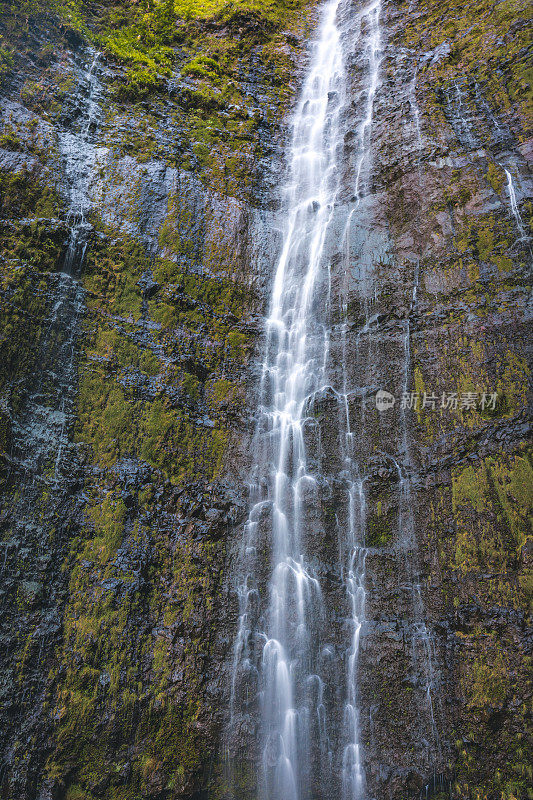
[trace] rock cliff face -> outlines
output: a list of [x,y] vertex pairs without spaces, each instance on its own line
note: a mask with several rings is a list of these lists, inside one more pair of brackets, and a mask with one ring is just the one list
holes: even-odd
[[[0,137],[1,320],[0,411],[1,797],[34,800],[257,797],[256,713],[246,708],[237,730],[228,728],[232,663],[238,616],[239,550],[246,518],[265,314],[281,242],[280,198],[291,106],[303,81],[318,10],[313,2],[81,2],[3,1],[1,6],[0,75],[3,98]],[[529,514],[533,481],[528,436],[527,302],[531,251],[531,103],[527,29],[531,11],[526,0],[473,4],[386,1],[380,7],[379,73],[359,213],[346,247],[331,251],[331,384],[345,380],[356,457],[365,480],[366,606],[357,671],[362,751],[369,798],[530,798],[530,648],[531,548]],[[317,462],[331,479],[309,526],[320,570],[329,576],[328,598],[338,606],[336,636],[342,637],[344,606],[335,560],[344,487],[338,476],[339,397],[326,390],[311,410],[323,446]],[[350,104],[344,118],[342,201],[349,207],[357,180],[357,129],[363,117],[369,65],[363,37],[346,55]],[[396,397],[394,407],[378,412],[374,396],[380,388]],[[345,2],[342,14],[347,32],[364,5]],[[240,780],[228,783],[228,761]],[[312,796],[327,797],[318,783]]]

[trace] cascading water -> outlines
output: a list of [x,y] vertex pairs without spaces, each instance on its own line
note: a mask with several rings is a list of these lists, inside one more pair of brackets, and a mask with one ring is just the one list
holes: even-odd
[[286,192],[286,205],[289,214],[287,231],[274,282],[271,310],[267,323],[267,351],[263,369],[263,394],[262,425],[269,444],[268,462],[272,471],[267,477],[267,497],[271,504],[272,570],[269,589],[270,600],[263,633],[265,640],[260,667],[263,793],[270,800],[296,800],[305,794],[311,767],[313,717],[321,722],[325,734],[327,724],[321,699],[323,682],[320,674],[320,628],[324,612],[321,591],[302,541],[305,523],[306,505],[315,488],[316,478],[309,472],[303,430],[309,399],[324,385],[329,333],[316,306],[318,285],[323,277],[324,243],[339,185],[337,155],[340,140],[339,117],[345,80],[340,35],[336,23],[339,0],[326,5],[319,38],[294,122],[290,182]]
[[[95,53],[90,53],[90,66],[79,66],[77,57],[72,63],[78,82],[70,97],[72,105],[65,109],[65,125],[58,132],[62,172],[61,186],[66,221],[70,230],[59,272],[42,275],[35,288],[40,294],[46,286],[45,311],[40,325],[33,321],[31,329],[37,337],[32,364],[24,384],[17,386],[16,392],[22,400],[12,414],[10,450],[7,459],[9,469],[5,478],[5,500],[0,503],[0,522],[3,536],[11,540],[3,562],[6,574],[17,576],[3,593],[3,617],[0,634],[11,646],[13,660],[19,657],[17,634],[30,651],[34,647],[32,679],[25,679],[25,689],[19,700],[18,709],[28,738],[42,735],[41,715],[43,692],[47,681],[49,657],[56,647],[60,621],[58,606],[59,587],[64,578],[55,567],[63,562],[73,528],[73,520],[80,512],[81,501],[76,491],[80,479],[79,446],[73,441],[72,430],[77,408],[78,371],[76,357],[81,328],[80,319],[85,310],[85,291],[78,278],[82,268],[89,228],[86,219],[90,206],[89,189],[94,161],[93,125],[96,119],[99,85],[95,71]],[[39,623],[31,622],[29,628],[14,632],[9,629],[20,602],[20,575],[38,585],[43,579],[44,554],[53,566],[47,574],[50,583],[39,599]],[[21,552],[25,552],[24,571],[20,572]],[[44,796],[48,790],[44,789],[37,796]]]
[[92,140],[95,127],[97,123],[100,110],[99,103],[101,88],[97,73],[99,53],[92,51],[88,51],[92,60],[89,67],[81,72],[81,87],[83,107],[81,118],[81,123],[78,128],[64,127],[59,131],[59,144],[64,164],[67,200],[67,221],[70,226],[70,233],[64,260],[63,271],[68,274],[79,274],[84,260],[88,237],[91,227],[87,221],[87,216],[91,209],[89,194],[90,182],[93,174],[95,162],[95,148]]
[[[343,577],[350,605],[352,632],[352,642],[348,653],[346,682],[347,690],[344,712],[345,741],[342,765],[342,795],[345,800],[356,800],[364,795],[364,778],[361,756],[357,694],[357,667],[361,632],[365,608],[365,519],[366,505],[363,480],[353,452],[353,435],[351,431],[346,370],[347,356],[346,338],[348,326],[342,325],[342,395],[345,414],[344,425],[344,458],[345,472],[349,481],[348,532],[345,548],[348,562],[343,568]],[[368,66],[368,84],[364,114],[357,132],[359,148],[356,170],[355,187],[355,204],[349,213],[343,239],[348,242],[350,223],[359,206],[361,199],[361,182],[364,166],[370,150],[375,95],[378,88],[380,57],[380,0],[376,0],[361,12],[358,22],[366,31],[365,53]],[[349,269],[349,248],[345,247],[345,276]],[[346,308],[344,303],[343,314],[346,318]]]
[[[267,343],[262,372],[260,413],[256,437],[256,468],[251,488],[252,506],[246,527],[241,561],[240,618],[234,653],[230,728],[239,716],[253,716],[255,694],[260,698],[256,712],[260,719],[260,794],[267,800],[303,800],[312,796],[329,797],[338,789],[346,800],[366,797],[359,735],[356,678],[359,643],[364,614],[364,524],[365,510],[364,483],[353,455],[345,373],[337,390],[329,384],[330,305],[332,258],[339,241],[335,233],[343,217],[345,233],[362,198],[380,59],[379,0],[374,1],[349,20],[350,34],[356,36],[365,62],[365,84],[361,93],[361,113],[357,129],[350,205],[340,202],[344,131],[342,124],[348,98],[340,14],[344,11],[341,0],[326,3],[309,70],[294,119],[289,180],[285,190],[286,231],[273,285],[270,313],[266,323]],[[337,514],[338,560],[335,568],[345,592],[346,612],[340,623],[344,635],[340,655],[346,665],[344,676],[335,670],[335,650],[328,624],[335,616],[323,598],[324,575],[315,558],[312,536],[325,537],[325,530],[315,529],[320,492],[334,483],[308,451],[317,429],[313,418],[322,399],[339,408],[338,437],[344,497]],[[343,720],[342,730],[335,731],[332,717]],[[262,588],[267,584],[268,601],[263,609]],[[233,781],[232,796],[241,796]],[[265,539],[272,552],[265,556]]]
[[[372,453],[360,443],[370,443],[366,406],[370,377],[385,379],[379,316],[372,313],[377,298],[376,262],[388,256],[386,239],[376,234],[372,141],[382,57],[379,0],[355,10],[344,0],[326,3],[309,70],[294,119],[289,177],[284,196],[285,234],[274,280],[266,336],[251,486],[251,509],[245,529],[239,565],[240,613],[233,662],[229,734],[230,798],[260,797],[264,800],[325,800],[338,795],[343,800],[369,800],[361,730],[372,730],[372,708],[360,709],[359,697],[361,645],[367,632],[373,642],[389,624],[366,618],[368,558],[376,559],[377,551],[368,547],[368,484],[373,481]],[[396,450],[381,454],[398,477],[398,531],[390,550],[406,580],[399,593],[406,598],[405,642],[409,642],[406,679],[417,689],[420,733],[426,752],[428,770],[441,760],[431,696],[437,685],[432,638],[425,623],[421,589],[416,567],[416,538],[411,496],[412,466],[405,410],[398,419]],[[402,330],[400,391],[407,392],[410,376],[410,315]],[[423,141],[415,91],[416,74],[409,80],[409,98],[415,125],[418,174],[421,182]],[[350,341],[349,303],[355,298],[362,311],[354,342]],[[244,787],[246,762],[257,770],[257,788]],[[411,297],[411,313],[417,309],[418,266]]]
[[518,205],[512,176],[510,172],[507,168],[504,168],[507,180],[507,187],[509,195],[509,200],[512,214],[515,219],[521,238],[526,238],[526,233]]

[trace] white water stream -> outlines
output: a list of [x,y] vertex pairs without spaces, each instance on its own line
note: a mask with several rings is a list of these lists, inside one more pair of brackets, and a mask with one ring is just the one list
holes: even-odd
[[[344,137],[343,120],[347,86],[342,36],[337,20],[342,0],[333,0],[325,5],[308,72],[294,118],[288,182],[283,193],[286,222],[282,251],[276,268],[266,329],[267,339],[261,386],[261,402],[257,436],[256,468],[251,487],[253,501],[245,533],[240,594],[240,616],[234,654],[231,718],[256,689],[259,695],[261,794],[265,800],[305,800],[319,781],[324,796],[335,786],[341,786],[344,800],[362,800],[365,796],[357,701],[357,664],[365,604],[364,575],[364,487],[353,454],[346,386],[335,389],[327,385],[330,329],[329,302],[331,287],[331,236],[340,187]],[[342,732],[332,732],[328,711],[338,687],[327,683],[334,649],[327,641],[327,621],[320,578],[309,543],[314,511],[318,506],[319,484],[325,480],[308,458],[306,434],[313,424],[312,411],[315,398],[329,391],[346,411],[339,415],[339,437],[348,509],[343,518],[337,572],[342,576],[347,602],[345,675],[338,678],[345,688],[335,718],[344,720]],[[362,176],[366,173],[380,60],[379,0],[374,0],[350,20],[366,64],[354,161],[353,203],[345,228],[345,234],[362,198]],[[268,599],[262,600],[258,587],[265,567],[265,539]],[[332,752],[332,739],[336,737],[336,752]],[[244,701],[242,685],[247,687]]]
[[80,70],[79,92],[83,103],[83,113],[78,123],[60,128],[59,133],[59,148],[63,159],[66,190],[67,212],[67,221],[70,226],[70,233],[62,271],[70,275],[79,275],[82,268],[91,227],[87,219],[92,207],[90,196],[90,184],[94,177],[96,154],[94,140],[94,132],[99,120],[102,88],[98,76],[98,62],[100,53],[89,51],[92,61],[88,67]]
[[515,219],[517,227],[520,233],[520,238],[526,238],[526,233],[524,225],[518,205],[512,176],[508,169],[504,168],[507,180],[507,186],[511,211]]

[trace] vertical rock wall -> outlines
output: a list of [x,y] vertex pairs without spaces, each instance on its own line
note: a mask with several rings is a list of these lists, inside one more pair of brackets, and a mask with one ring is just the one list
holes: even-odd
[[[1,587],[1,793],[5,798],[179,798],[224,795],[219,743],[228,695],[226,665],[236,629],[231,556],[246,514],[246,481],[263,313],[278,245],[276,213],[286,127],[280,125],[299,83],[314,12],[310,4],[235,9],[171,24],[146,3],[147,20],[130,32],[132,4],[2,3],[0,177],[2,363],[0,367]],[[527,448],[527,288],[531,259],[527,31],[527,3],[428,3],[386,2],[381,10],[383,57],[374,110],[372,170],[362,190],[363,212],[349,244],[349,283],[333,285],[339,324],[347,321],[347,372],[352,389],[351,412],[368,486],[367,626],[362,639],[359,678],[367,780],[376,799],[439,796],[493,800],[526,798],[530,781],[527,741],[529,715],[527,615],[531,552],[527,516],[531,503],[531,463]],[[72,175],[87,182],[86,245],[80,275],[63,275],[72,225]],[[365,53],[354,53],[349,65],[356,124]],[[335,542],[335,496],[323,500],[324,554]],[[403,391],[437,396],[436,408],[400,409]],[[461,395],[498,392],[495,408],[461,407]],[[393,410],[377,412],[373,396],[380,387],[398,398]],[[81,136],[89,149],[69,163],[64,142]],[[332,432],[337,411],[325,398],[317,421]],[[458,393],[458,409],[439,409],[442,394]],[[346,125],[346,186],[354,164]],[[95,50],[103,51],[94,72],[101,88],[95,93],[91,70]],[[430,684],[434,726],[425,692]]]
[[193,6],[179,17],[169,3],[141,6],[37,3],[7,5],[2,23],[3,107],[0,150],[2,202],[2,332],[5,357],[1,370],[2,536],[2,797],[198,797],[219,777],[218,740],[223,707],[223,679],[219,669],[233,636],[232,604],[223,587],[227,538],[244,507],[242,469],[249,437],[247,391],[253,392],[252,353],[258,332],[270,260],[274,174],[282,169],[280,118],[285,114],[312,7],[277,8],[264,17],[245,6],[205,22],[205,8]]
[[[527,415],[530,381],[528,361],[528,297],[531,271],[531,240],[528,235],[531,210],[530,117],[526,79],[526,7],[502,5],[495,13],[481,3],[468,7],[386,3],[383,15],[384,55],[374,113],[374,173],[366,190],[364,219],[353,237],[351,294],[348,305],[351,385],[361,390],[354,397],[354,427],[363,432],[359,448],[368,471],[368,628],[363,638],[360,672],[361,702],[366,711],[367,772],[376,797],[436,796],[471,797],[528,797],[528,624],[531,565],[528,513],[532,484]],[[365,390],[382,388],[396,397],[395,407],[378,413],[372,401],[360,404]],[[401,542],[414,533],[414,548],[407,558]],[[423,688],[430,683],[432,709],[423,701]],[[413,638],[417,614],[426,623]]]

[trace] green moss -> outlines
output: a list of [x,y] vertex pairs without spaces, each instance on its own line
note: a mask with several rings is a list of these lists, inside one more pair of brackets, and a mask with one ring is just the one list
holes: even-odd
[[102,226],[103,237],[96,240],[87,257],[85,267],[85,285],[92,294],[91,308],[97,308],[100,304],[99,298],[106,298],[106,310],[114,314],[126,316],[136,321],[141,315],[142,294],[138,282],[142,274],[149,268],[150,262],[141,243],[133,237],[124,234],[109,236],[110,232],[106,227]]
[[54,271],[60,267],[66,233],[65,228],[40,219],[34,219],[17,223],[2,224],[0,220],[0,231],[1,235],[0,254],[8,268],[15,269],[23,268],[29,265],[44,272],[49,271]]
[[[49,284],[29,266],[13,267],[5,263],[0,276],[0,346],[2,350],[2,369],[0,373],[0,387],[5,403],[8,399],[11,413],[17,413],[23,401],[26,387],[26,382],[34,371],[45,327],[45,322],[49,307]],[[10,426],[6,425],[4,430],[7,437]]]
[[483,261],[489,261],[494,247],[494,234],[492,228],[486,225],[478,230],[477,245],[479,256]]
[[220,74],[220,68],[218,63],[211,57],[203,55],[198,55],[189,63],[182,67],[181,72],[183,76],[205,77],[215,81],[217,80]]
[[[517,655],[510,641],[476,626],[470,634],[459,634],[461,686],[463,697],[463,709],[460,721],[463,730],[461,738],[456,741],[457,757],[455,768],[454,799],[470,795],[470,788],[476,791],[472,796],[484,800],[497,796],[503,798],[518,800],[527,797],[527,788],[530,783],[530,767],[524,743],[527,737],[526,707],[518,708],[514,715],[504,712],[510,702],[516,702],[517,684],[513,681],[518,674],[525,681],[529,665],[526,660]],[[498,725],[494,729],[494,720],[498,720]]]
[[67,790],[66,796],[66,800],[91,800],[91,795],[87,793],[87,790],[76,784],[77,785],[70,786]]
[[[506,0],[495,7],[485,0],[478,0],[466,7],[457,0],[448,5],[446,14],[431,0],[425,0],[420,6],[418,15],[409,17],[399,33],[399,38],[410,47],[416,49],[433,49],[453,38],[453,46],[448,57],[442,59],[436,64],[427,64],[422,71],[428,83],[454,81],[459,72],[476,80],[489,102],[505,109],[513,103],[520,114],[527,133],[530,123],[531,90],[527,82],[527,71],[530,67],[527,57],[528,25],[532,13],[530,4],[523,0]],[[502,63],[509,65],[505,74],[499,69]]]
[[[194,218],[192,209],[185,198],[179,193],[169,197],[167,214],[159,233],[159,242],[161,246],[176,255],[192,256],[197,248],[197,222]],[[180,271],[177,263],[167,260],[158,262],[158,278],[163,281],[172,280],[173,276]]]
[[369,515],[366,524],[366,545],[370,547],[383,547],[389,545],[393,536],[392,517],[390,513],[386,515],[382,514],[380,500],[377,506],[376,513]]
[[123,389],[111,379],[107,379],[103,370],[96,367],[84,371],[80,376],[79,401],[79,415],[80,421],[78,431],[79,440],[91,446],[93,456],[98,463],[110,465],[120,456],[125,456],[133,452],[134,430],[133,418],[135,409],[127,402]]
[[191,399],[199,399],[201,392],[201,384],[197,376],[193,375],[189,373],[185,372],[181,378],[181,385],[183,389],[186,393]]
[[[212,652],[225,543],[219,523],[213,526],[202,514],[217,503],[216,480],[223,470],[243,410],[245,366],[253,341],[246,328],[247,312],[258,301],[247,287],[241,255],[225,236],[224,202],[199,216],[196,206],[187,204],[182,188],[171,198],[158,240],[169,258],[150,258],[139,239],[94,219],[96,234],[87,255],[83,278],[88,306],[80,355],[77,440],[86,469],[84,528],[73,543],[64,567],[69,576],[69,598],[65,609],[59,671],[51,704],[56,736],[46,770],[61,795],[95,797],[103,793],[111,800],[137,800],[160,790],[170,796],[186,796],[193,775],[205,770],[214,734],[212,713],[205,701],[204,673]],[[106,56],[124,64],[123,77],[116,81],[113,102],[145,101],[133,110],[124,110],[123,138],[115,143],[114,156],[127,151],[141,162],[156,155],[182,171],[191,168],[216,195],[251,196],[256,166],[261,153],[245,88],[251,63],[267,65],[265,83],[272,119],[290,95],[293,61],[287,51],[287,31],[304,29],[309,4],[302,2],[175,3],[147,1],[133,4],[83,4],[84,13]],[[188,85],[168,116],[145,113],[147,99],[155,106],[169,79],[180,67]],[[123,218],[134,226],[140,219],[139,191],[134,187]],[[178,131],[175,154],[160,144],[162,123]],[[143,296],[141,276],[151,271],[160,287],[148,297]],[[30,102],[43,105],[43,83],[28,94]],[[114,106],[109,111],[108,130],[113,130]]]
[[[93,531],[87,530],[85,541],[73,545],[70,601],[65,618],[64,677],[56,698],[54,712],[60,721],[55,751],[48,762],[48,775],[61,777],[68,771],[76,791],[90,792],[106,775],[110,783],[109,797],[121,796],[132,800],[143,795],[156,772],[166,786],[180,791],[191,774],[200,769],[205,760],[205,742],[199,721],[201,710],[199,699],[202,676],[196,666],[209,652],[210,642],[197,628],[198,608],[210,611],[217,573],[212,570],[217,549],[207,540],[197,543],[180,538],[174,558],[168,559],[168,541],[154,532],[152,539],[152,568],[142,601],[137,593],[124,596],[118,603],[112,593],[102,590],[102,580],[117,574],[111,552],[102,555],[101,532],[126,519],[128,513],[117,497],[110,493],[100,503],[95,495],[92,515],[97,523]],[[187,633],[187,650],[177,654],[172,643],[176,626]],[[177,691],[173,673],[177,666],[185,673]],[[120,774],[126,762],[131,768],[126,787]],[[136,527],[134,541],[142,541],[149,533]],[[100,725],[103,708],[107,709],[107,725]],[[146,620],[143,630],[138,628],[138,619]],[[120,730],[120,742],[117,746],[115,730]],[[143,497],[150,504],[150,491]]]
[[23,169],[19,172],[0,172],[0,217],[4,219],[14,219],[28,217],[36,217],[51,218],[57,216],[59,208],[59,202],[56,191],[39,181],[36,176],[27,169]]
[[495,163],[491,161],[488,166],[487,173],[487,179],[496,194],[501,194],[504,183],[504,174],[502,170]]
[[12,152],[21,152],[24,150],[24,146],[22,142],[18,136],[13,132],[15,131],[9,131],[1,136],[0,137],[0,147],[1,147]]
[[103,502],[90,510],[89,514],[94,524],[95,535],[101,538],[106,549],[110,551],[116,551],[122,539],[124,528],[124,520],[126,516],[126,507],[121,499],[116,500],[110,492],[103,501]]
[[479,467],[467,467],[454,473],[452,500],[457,529],[454,565],[464,572],[476,570],[486,571],[490,570],[503,573],[517,564],[523,546],[531,533],[528,517],[528,510],[533,502],[533,475],[529,458],[520,454],[513,457],[486,458]]
[[422,408],[423,398],[426,393],[426,389],[421,369],[417,364],[414,370],[414,376],[415,394],[418,399],[415,410],[419,423],[421,423],[424,412]]
[[[170,75],[176,57],[172,45],[178,42],[188,41],[192,44],[198,34],[197,28],[183,24],[196,19],[206,20],[216,18],[223,24],[237,23],[242,26],[244,19],[253,22],[246,34],[251,38],[265,38],[269,29],[281,27],[294,12],[294,4],[290,2],[243,0],[228,4],[225,0],[156,0],[147,4],[125,7],[111,6],[98,21],[100,43],[111,56],[133,66],[126,81],[117,87],[117,96],[122,100],[138,100],[155,90],[162,88],[161,78]],[[221,75],[221,67],[228,66],[227,62],[223,65],[208,53],[198,53],[182,67],[182,74],[203,80],[218,81]],[[189,102],[201,108],[212,107],[213,98],[205,90],[199,89],[190,93]]]
[[[157,400],[153,403],[146,404],[145,410],[140,420],[140,457],[167,473],[173,466],[173,461],[176,454],[170,445],[178,434],[180,421],[176,412],[167,408],[164,401]],[[188,445],[188,443],[180,441],[180,444]]]
[[230,331],[226,338],[226,342],[228,350],[229,357],[236,360],[242,360],[246,353],[250,343],[247,335],[238,331]]
[[12,71],[14,64],[14,58],[13,53],[9,47],[5,47],[0,44],[0,81],[8,74]]
[[8,32],[12,35],[18,35],[22,33],[27,33],[39,18],[45,16],[52,20],[62,31],[71,30],[84,34],[88,33],[83,13],[81,0],[4,0],[4,18],[3,23]]
[[134,102],[142,100],[155,91],[162,89],[164,85],[160,77],[146,68],[138,67],[129,70],[126,75],[124,82],[118,83],[115,90],[115,96],[120,101],[132,101]]

